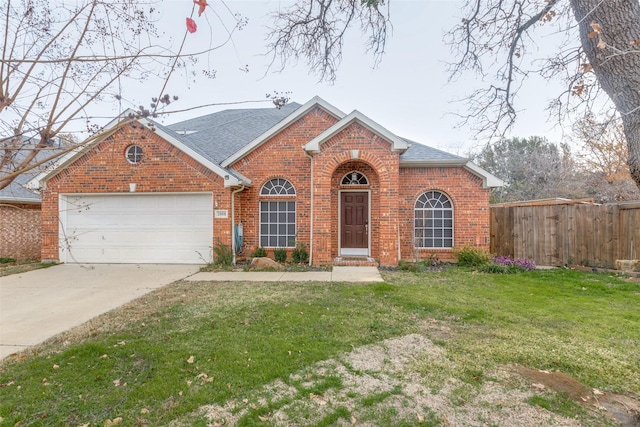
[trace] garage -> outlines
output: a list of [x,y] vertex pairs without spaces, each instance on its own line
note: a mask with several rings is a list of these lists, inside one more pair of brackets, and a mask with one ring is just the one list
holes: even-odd
[[61,195],[59,204],[60,232],[60,261],[70,263],[145,263],[200,264],[211,261],[213,236],[213,206],[211,193],[179,193],[163,194],[121,193],[117,194],[105,194]]

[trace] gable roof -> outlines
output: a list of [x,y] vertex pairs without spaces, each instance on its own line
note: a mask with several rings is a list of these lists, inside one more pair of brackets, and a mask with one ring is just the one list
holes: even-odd
[[234,109],[226,110],[165,126],[177,135],[186,143],[213,162],[220,164],[226,159],[247,146],[248,142],[256,139],[267,129],[272,127],[300,108],[300,103],[290,103],[280,108]]
[[400,167],[450,167],[461,166],[482,179],[484,188],[489,188],[502,187],[505,183],[495,176],[474,163],[470,159],[459,156],[404,139],[409,144],[409,148],[400,157]]
[[316,96],[306,103],[298,108],[285,118],[271,127],[267,129],[241,149],[223,161],[222,166],[229,166],[238,160],[257,148],[269,139],[299,119],[313,109],[319,107],[340,120],[346,115],[344,113],[321,98]]
[[[497,187],[503,185],[502,181],[479,167],[467,159],[399,137],[368,117],[356,110],[347,115],[321,98],[315,97],[303,105],[296,103],[287,104],[280,108],[230,109],[183,121],[168,125],[161,125],[148,118],[136,119],[143,125],[153,127],[159,136],[215,173],[225,179],[225,187],[251,186],[251,180],[229,167],[235,162],[244,157],[315,108],[321,108],[339,121],[303,146],[307,152],[318,152],[322,144],[353,123],[358,123],[391,143],[393,150],[400,152],[400,167],[434,167],[461,166],[483,179],[484,187]],[[47,180],[78,159],[94,146],[114,133],[125,123],[130,122],[128,118],[132,110],[127,110],[104,127],[102,131],[61,158],[53,166],[30,181],[28,187],[36,189],[43,187]]]
[[393,151],[405,151],[408,147],[405,140],[397,136],[355,109],[354,111],[323,132],[304,146],[305,151],[315,153],[320,152],[320,145],[328,140],[349,126],[354,123],[358,123],[364,126],[376,134],[391,142]]
[[[129,118],[131,113],[135,114],[134,110],[127,110],[110,122],[98,133],[74,149],[63,156],[44,172],[40,174],[28,183],[28,187],[34,189],[41,189],[47,181],[82,156],[96,145],[103,141],[117,131],[123,125],[132,121]],[[195,150],[183,141],[181,137],[171,130],[166,127],[147,118],[142,118],[138,119],[132,119],[143,125],[155,128],[155,132],[166,141],[170,143],[183,152],[224,179],[225,187],[237,186],[246,184],[250,185],[250,182],[244,182],[237,174],[223,168],[215,162],[210,161],[207,157]]]

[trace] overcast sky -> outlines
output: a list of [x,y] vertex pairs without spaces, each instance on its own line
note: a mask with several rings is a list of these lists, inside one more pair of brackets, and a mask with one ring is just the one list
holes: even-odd
[[[462,2],[454,0],[390,0],[393,35],[388,40],[382,63],[374,69],[372,56],[366,53],[358,30],[353,31],[348,38],[343,60],[334,83],[322,83],[302,64],[288,66],[281,74],[266,70],[268,59],[263,56],[266,51],[266,26],[269,22],[268,13],[292,2],[273,0],[225,0],[228,7],[248,18],[248,26],[233,35],[233,41],[202,60],[195,69],[207,68],[216,69],[216,79],[199,77],[195,80],[177,74],[171,81],[167,92],[180,96],[180,101],[171,105],[175,109],[210,103],[264,99],[266,93],[291,91],[291,100],[302,104],[317,95],[346,113],[358,110],[391,131],[403,137],[460,155],[466,155],[468,150],[480,147],[486,141],[475,141],[469,129],[455,129],[457,118],[449,113],[463,110],[464,104],[453,102],[482,84],[471,74],[453,83],[447,83],[446,62],[454,60],[443,40],[444,32],[460,21]],[[546,121],[545,107],[547,100],[543,82],[535,82],[522,94],[527,100],[518,105],[524,110],[512,135],[524,137],[535,135],[546,136],[556,143],[560,137],[558,129]],[[231,26],[232,21],[228,11],[217,0],[208,0],[215,9],[208,8],[206,17],[195,17],[199,31],[188,35],[187,50],[192,51],[215,44],[225,33],[214,11]],[[185,18],[190,14],[192,2],[188,0],[174,0],[163,3],[160,29],[175,34],[174,45],[180,39],[185,27]],[[213,112],[223,108],[208,108],[171,116],[162,121],[169,123]],[[136,83],[132,83],[132,93],[136,93]],[[239,71],[247,65],[249,72]]]

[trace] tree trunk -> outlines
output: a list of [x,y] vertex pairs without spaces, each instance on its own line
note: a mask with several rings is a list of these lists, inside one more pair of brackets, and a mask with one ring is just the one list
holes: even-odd
[[[622,118],[629,153],[628,161],[631,177],[640,189],[640,0],[570,0],[575,17],[579,24],[581,43],[600,85],[613,102]],[[599,34],[594,33],[593,23],[599,25],[601,29]]]

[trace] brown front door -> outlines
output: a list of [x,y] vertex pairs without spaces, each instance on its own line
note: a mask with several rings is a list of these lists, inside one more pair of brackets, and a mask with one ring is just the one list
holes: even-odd
[[341,249],[343,254],[347,253],[351,250],[353,255],[368,255],[368,222],[369,218],[368,207],[368,192],[341,192]]

